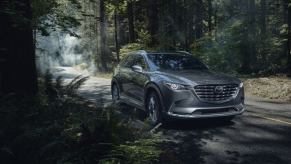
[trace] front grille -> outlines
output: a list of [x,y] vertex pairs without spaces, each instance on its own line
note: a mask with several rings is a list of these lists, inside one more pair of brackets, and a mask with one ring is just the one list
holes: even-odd
[[212,85],[199,85],[194,87],[195,92],[197,96],[198,96],[200,100],[210,102],[224,102],[228,101],[234,97],[237,93],[238,89],[238,85],[236,84],[214,84]]

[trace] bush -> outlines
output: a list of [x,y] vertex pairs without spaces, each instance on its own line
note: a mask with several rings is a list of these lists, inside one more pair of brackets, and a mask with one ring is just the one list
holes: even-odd
[[[41,91],[38,97],[31,98],[18,95],[9,95],[0,98],[0,163],[92,163],[98,163],[109,159],[118,161],[122,161],[122,157],[126,156],[129,157],[129,161],[136,161],[131,157],[136,157],[142,152],[146,155],[139,157],[139,161],[143,159],[153,161],[158,157],[160,152],[156,146],[154,139],[139,130],[133,129],[129,121],[116,114],[113,107],[101,108],[96,108],[95,105],[77,96],[76,92],[81,85],[85,82],[86,78],[80,77],[76,77],[73,81],[66,85],[63,84],[62,78],[57,78],[54,83],[51,75],[49,73],[40,81]],[[128,148],[135,147],[139,151],[130,151],[131,156],[128,155]],[[143,140],[148,140],[152,142],[150,146],[144,146]],[[114,155],[117,151],[121,156]]]
[[132,44],[128,44],[124,46],[120,49],[120,58],[122,59],[129,53],[134,51],[147,49],[145,45],[138,43],[130,43]]

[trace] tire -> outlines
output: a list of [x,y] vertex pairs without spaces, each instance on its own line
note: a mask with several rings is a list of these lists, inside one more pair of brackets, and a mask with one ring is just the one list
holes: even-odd
[[114,83],[112,86],[111,92],[112,96],[112,100],[113,104],[117,104],[120,99],[119,89],[117,85],[117,84]]
[[154,126],[162,122],[161,107],[161,103],[159,98],[156,92],[151,92],[147,97],[146,105],[146,109],[149,121],[150,121],[150,124]]

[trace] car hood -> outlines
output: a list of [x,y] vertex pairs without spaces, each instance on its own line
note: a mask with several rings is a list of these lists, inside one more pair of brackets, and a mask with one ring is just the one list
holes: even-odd
[[164,71],[156,71],[156,73],[162,76],[167,81],[173,82],[175,83],[179,83],[187,85],[193,85],[212,84],[239,84],[241,81],[238,79],[234,77],[221,73],[219,73],[207,70],[196,70],[176,71],[166,71],[162,70]]

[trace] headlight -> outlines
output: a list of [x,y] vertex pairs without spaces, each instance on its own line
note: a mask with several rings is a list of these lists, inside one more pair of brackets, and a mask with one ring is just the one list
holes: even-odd
[[183,90],[187,89],[184,85],[173,83],[165,83],[165,85],[169,88],[173,90]]
[[241,88],[244,86],[242,81],[239,85],[240,89]]

